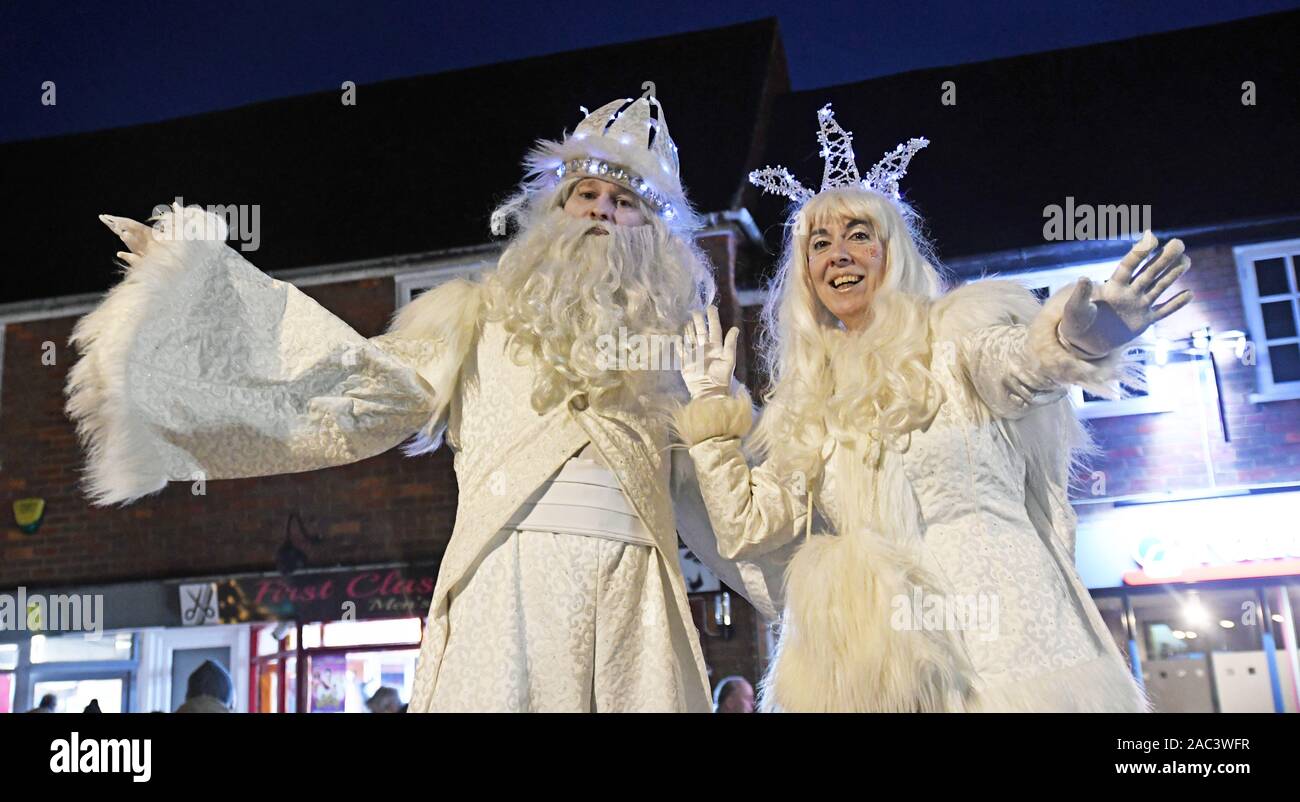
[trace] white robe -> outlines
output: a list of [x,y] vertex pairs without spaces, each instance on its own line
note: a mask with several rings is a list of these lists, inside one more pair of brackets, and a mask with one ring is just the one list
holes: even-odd
[[653,548],[595,536],[510,529],[502,532],[462,590],[452,592],[449,604],[449,632],[441,669],[429,705],[430,712],[688,712],[690,703],[681,669],[674,657],[672,615],[664,600],[672,598]]
[[[535,543],[516,537],[519,551],[501,550],[499,534],[514,511],[570,457],[591,444],[616,477],[654,541],[653,560],[641,547],[611,555],[608,543],[569,544],[605,555],[595,574],[575,575],[571,606],[583,607],[611,598],[628,600],[607,631],[581,630],[593,639],[593,652],[527,675],[541,683],[539,709],[710,709],[710,685],[677,559],[677,535],[731,588],[745,595],[767,617],[778,610],[783,555],[757,563],[721,560],[684,450],[673,450],[667,422],[613,410],[592,410],[579,390],[543,414],[531,409],[532,369],[509,358],[503,326],[482,320],[479,286],[458,279],[426,293],[402,310],[387,335],[366,339],[291,285],[269,278],[223,243],[209,239],[157,240],[98,307],[77,323],[72,340],[84,354],[69,374],[67,408],[87,448],[87,489],[97,503],[129,503],[174,481],[213,480],[313,470],[362,460],[396,446],[418,431],[435,443],[445,434],[453,450],[460,495],[455,526],[440,566],[410,707],[413,712],[433,710],[435,695],[449,707],[461,704],[436,693],[444,671],[457,675],[448,650],[465,648],[450,611],[457,596],[467,610],[523,609],[525,624],[556,628],[555,637],[568,637],[573,619],[556,620],[530,595],[502,596],[487,577],[526,571]],[[583,700],[570,693],[574,665],[626,646],[639,656],[631,662],[613,661]],[[219,223],[181,224],[205,213],[193,208],[166,215],[174,230],[219,231]],[[498,643],[502,662],[527,669],[528,640]],[[666,610],[661,622],[630,641],[622,621]],[[471,696],[470,707],[515,709],[519,695]],[[556,567],[578,557],[557,541],[558,553],[537,557]],[[494,614],[474,615],[485,626],[502,624]],[[658,681],[639,678],[652,669]]]
[[[1042,310],[1029,292],[1012,282],[984,281],[953,292],[935,304],[931,314],[932,372],[946,394],[931,425],[890,451],[867,431],[835,433],[820,448],[821,480],[810,495],[833,533],[805,540],[795,523],[809,502],[771,461],[749,469],[737,439],[748,429],[746,398],[695,401],[679,414],[723,555],[750,560],[776,548],[800,547],[790,565],[782,639],[764,686],[764,707],[800,711],[905,711],[916,710],[1138,712],[1147,703],[1073,565],[1074,516],[1066,490],[1070,447],[1087,439],[1065,397],[1066,385],[1077,382],[1100,394],[1113,395],[1130,368],[1119,353],[1093,364],[1072,358],[1053,337],[1066,296],[1056,295]],[[986,603],[986,615],[973,621],[938,619],[938,626],[916,617],[933,598],[950,605]],[[1041,390],[1030,405],[1019,403],[1003,382],[1014,376]],[[906,615],[919,593],[922,609]]]

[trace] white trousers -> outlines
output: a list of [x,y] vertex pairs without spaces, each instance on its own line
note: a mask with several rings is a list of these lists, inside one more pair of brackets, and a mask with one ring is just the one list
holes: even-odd
[[670,591],[654,548],[595,537],[511,529],[502,542],[488,553],[463,588],[450,594],[448,639],[432,697],[431,712],[683,712],[687,710],[680,670],[674,655],[668,599]]

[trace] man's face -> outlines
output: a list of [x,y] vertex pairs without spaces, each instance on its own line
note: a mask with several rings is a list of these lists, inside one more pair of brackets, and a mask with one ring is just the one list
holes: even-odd
[[755,704],[753,687],[748,681],[738,680],[734,682],[737,687],[731,688],[719,708],[720,713],[753,713]]
[[[564,211],[574,218],[598,221],[606,225],[637,226],[646,224],[643,207],[636,195],[618,184],[594,178],[587,178],[578,182],[563,207]],[[603,228],[595,226],[590,233],[607,234]]]

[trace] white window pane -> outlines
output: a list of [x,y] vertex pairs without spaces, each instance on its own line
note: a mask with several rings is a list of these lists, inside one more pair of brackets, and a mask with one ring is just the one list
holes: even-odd
[[128,633],[104,634],[96,638],[92,635],[34,636],[31,641],[31,660],[32,664],[55,662],[97,661],[106,660],[126,660],[132,657],[133,634]]
[[418,618],[369,621],[333,622],[324,625],[323,646],[346,646],[393,643],[418,643],[421,635],[420,623]]
[[101,712],[108,713],[121,713],[122,688],[122,679],[94,679],[92,680],[66,680],[38,682],[34,684],[34,698],[38,701],[47,694],[53,694],[56,699],[55,712],[68,712],[81,713],[92,701],[97,701]]

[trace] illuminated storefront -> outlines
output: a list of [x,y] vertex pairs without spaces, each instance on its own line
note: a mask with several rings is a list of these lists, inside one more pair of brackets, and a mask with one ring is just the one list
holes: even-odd
[[81,712],[93,699],[102,712],[174,711],[184,701],[188,675],[205,660],[213,660],[228,669],[235,685],[235,712],[366,712],[365,702],[381,687],[394,687],[403,703],[409,701],[417,653],[436,575],[435,562],[272,574],[257,574],[60,589],[59,595],[98,599],[104,613],[93,632],[4,631],[0,640],[0,712],[19,712],[33,708],[46,693],[54,696],[56,712]]
[[1145,498],[1104,504],[1081,503],[1076,564],[1119,644],[1140,676],[1158,712],[1297,712],[1300,693],[1300,656],[1297,645],[1296,612],[1300,605],[1300,493],[1290,487],[1159,501]]

